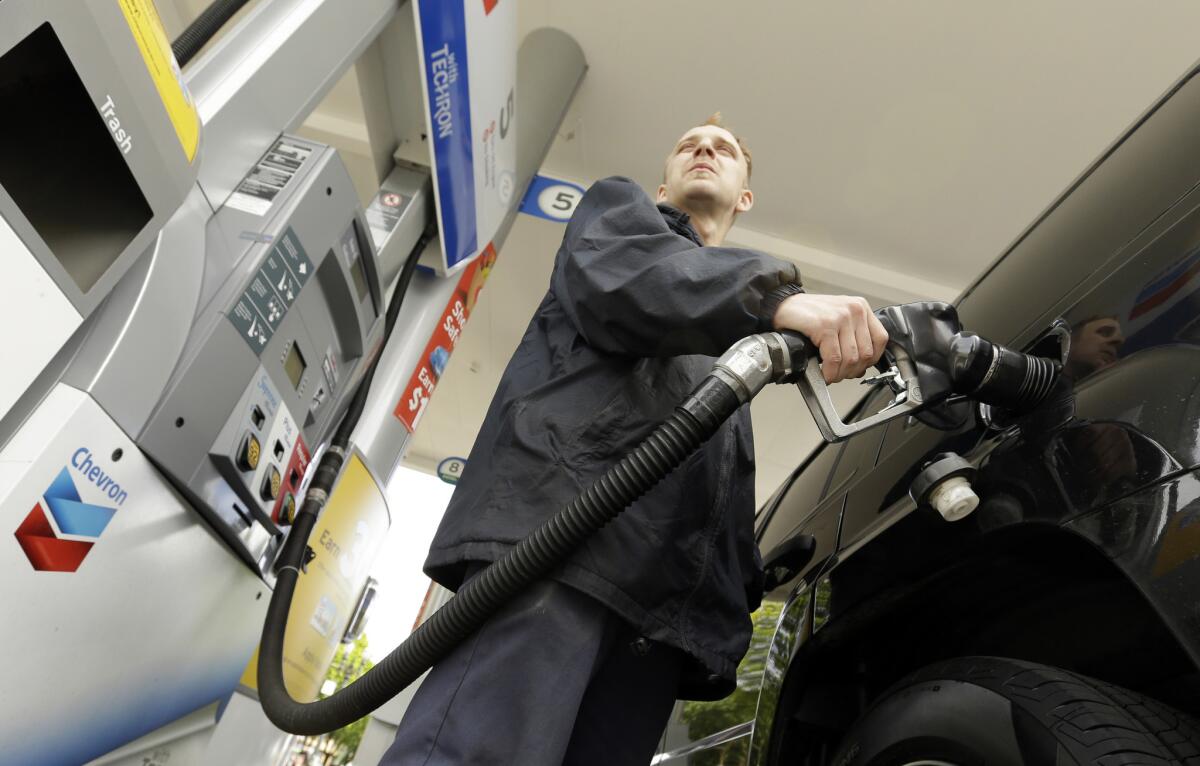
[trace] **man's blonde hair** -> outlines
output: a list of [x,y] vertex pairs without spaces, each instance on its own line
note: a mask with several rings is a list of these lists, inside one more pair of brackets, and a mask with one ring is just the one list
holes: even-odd
[[[713,126],[721,128],[733,135],[744,157],[747,169],[747,185],[752,174],[752,158],[751,151],[745,143],[742,137],[736,134],[722,122],[722,116],[719,110],[708,117],[701,125],[706,126]],[[664,164],[663,179],[664,184],[666,181],[666,168]]]

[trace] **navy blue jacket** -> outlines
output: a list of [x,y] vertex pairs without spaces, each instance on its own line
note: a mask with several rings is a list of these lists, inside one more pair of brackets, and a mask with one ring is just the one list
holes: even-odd
[[[703,246],[684,213],[653,203],[639,186],[625,178],[609,178],[592,185],[567,226],[548,290],[505,371],[429,553],[424,569],[435,581],[454,590],[461,584],[468,561],[492,561],[567,503],[640,442],[709,371],[715,359],[738,339],[770,328],[774,311],[785,296],[799,292],[800,276],[796,266],[750,250]],[[736,666],[747,649],[752,627],[748,616],[761,599],[762,567],[753,537],[754,459],[749,410],[744,405],[694,455],[581,548],[553,577],[597,598],[652,639],[681,648],[693,659],[678,691],[682,698],[715,699],[733,690]]]

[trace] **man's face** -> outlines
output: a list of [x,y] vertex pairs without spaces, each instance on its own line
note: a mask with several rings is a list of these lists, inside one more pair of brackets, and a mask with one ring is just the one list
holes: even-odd
[[1117,360],[1117,355],[1125,340],[1119,323],[1115,318],[1100,318],[1087,323],[1073,334],[1070,355],[1070,361],[1091,372],[1110,366]]
[[721,214],[749,211],[753,203],[753,195],[747,187],[747,164],[735,137],[722,127],[706,125],[691,129],[682,136],[667,159],[664,182],[658,189],[657,200],[693,214],[701,212]]

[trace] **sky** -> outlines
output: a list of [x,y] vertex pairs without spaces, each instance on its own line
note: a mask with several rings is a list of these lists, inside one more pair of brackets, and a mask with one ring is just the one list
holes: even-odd
[[392,526],[370,573],[379,583],[378,594],[369,611],[365,633],[368,639],[367,655],[376,663],[409,635],[430,583],[421,568],[435,531],[455,487],[429,474],[402,467],[397,470],[386,491]]

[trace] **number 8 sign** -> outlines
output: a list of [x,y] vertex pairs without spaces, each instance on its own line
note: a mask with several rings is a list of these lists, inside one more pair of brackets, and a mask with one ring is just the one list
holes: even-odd
[[457,484],[458,481],[466,464],[466,459],[459,457],[450,457],[441,461],[437,468],[437,473],[440,479],[449,484]]

